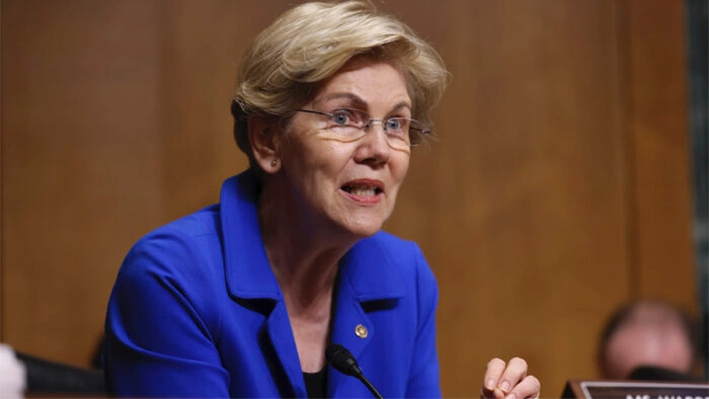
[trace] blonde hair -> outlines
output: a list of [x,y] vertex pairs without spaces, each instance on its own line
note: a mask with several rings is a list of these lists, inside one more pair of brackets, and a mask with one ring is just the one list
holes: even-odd
[[266,115],[285,117],[312,99],[319,83],[331,77],[351,59],[358,55],[367,55],[391,64],[398,68],[405,77],[412,102],[413,118],[430,124],[429,111],[440,99],[447,83],[448,73],[441,58],[431,46],[421,39],[406,25],[394,17],[379,13],[372,4],[362,1],[348,1],[337,3],[313,2],[296,6],[283,14],[257,37],[243,59],[238,73],[236,94],[231,108],[235,119],[234,135],[240,149],[248,155],[253,168],[255,164],[248,137],[248,117],[252,115]]

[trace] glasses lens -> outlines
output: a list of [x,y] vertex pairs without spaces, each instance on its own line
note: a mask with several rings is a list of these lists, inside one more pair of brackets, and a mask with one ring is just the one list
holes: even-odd
[[327,119],[326,131],[336,139],[348,142],[362,139],[373,123],[380,123],[389,144],[392,148],[407,150],[411,147],[419,145],[424,142],[426,138],[430,133],[430,128],[417,120],[395,117],[387,119],[371,119],[365,111],[352,108],[340,108],[331,112],[326,112],[311,110],[295,110],[318,115]]

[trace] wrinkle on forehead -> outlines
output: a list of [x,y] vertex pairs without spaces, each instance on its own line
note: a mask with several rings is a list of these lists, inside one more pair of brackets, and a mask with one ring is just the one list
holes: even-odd
[[[365,110],[369,110],[375,102],[392,100],[395,104],[387,105],[389,112],[406,108],[411,112],[411,98],[406,80],[401,70],[390,63],[367,55],[354,57],[334,75],[320,84],[311,102],[315,106],[332,101],[342,99],[350,101],[350,106]],[[376,80],[381,72],[380,66],[385,66],[396,72],[397,79],[390,79],[383,83],[384,86],[396,86],[401,83],[401,94],[394,88],[388,88],[370,98],[365,98],[362,93],[370,90],[361,90],[360,86],[363,80],[368,81]],[[334,81],[336,86],[332,92],[328,92]],[[360,75],[360,71],[365,75]]]

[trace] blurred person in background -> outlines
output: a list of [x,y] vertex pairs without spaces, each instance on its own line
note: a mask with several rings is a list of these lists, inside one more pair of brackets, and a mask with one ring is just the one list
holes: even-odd
[[598,365],[602,379],[619,380],[660,380],[691,381],[699,379],[702,357],[698,343],[698,325],[685,312],[668,302],[657,300],[641,300],[631,302],[620,307],[608,320],[602,332],[598,350]]

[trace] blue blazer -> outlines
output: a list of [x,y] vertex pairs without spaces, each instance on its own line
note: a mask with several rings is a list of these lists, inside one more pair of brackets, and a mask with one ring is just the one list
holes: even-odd
[[[157,229],[140,240],[130,251],[121,267],[109,301],[106,323],[106,372],[108,387],[114,395],[137,397],[307,397],[303,375],[283,296],[266,256],[257,216],[256,187],[253,173],[248,171],[224,181],[219,203]],[[385,398],[441,396],[435,332],[435,314],[439,294],[435,278],[417,245],[382,232],[358,242],[341,261],[330,342],[341,344],[352,352],[366,376]],[[362,382],[329,368],[327,376],[327,397],[372,397]]]

